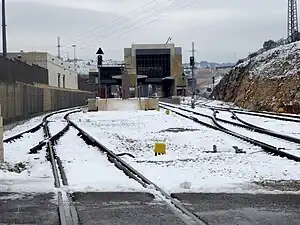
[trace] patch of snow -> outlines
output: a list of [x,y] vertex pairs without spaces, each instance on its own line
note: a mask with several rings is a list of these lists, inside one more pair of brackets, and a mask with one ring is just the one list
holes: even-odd
[[89,146],[80,138],[76,136],[78,132],[73,128],[70,129],[60,140],[56,148],[57,152],[61,159],[66,172],[69,185],[68,188],[71,191],[79,191],[83,192],[94,191],[145,191],[145,189],[136,181],[127,177],[122,171],[116,168],[114,164],[109,162],[107,156],[95,147]]
[[[84,115],[81,113],[71,115],[71,119],[85,130],[91,135],[116,153],[124,152],[128,152],[134,155],[135,159],[124,157],[127,162],[155,183],[168,192],[237,192],[256,191],[261,188],[256,186],[252,182],[267,180],[288,180],[293,179],[298,180],[300,176],[299,163],[278,157],[268,155],[260,148],[218,131],[207,128],[174,114],[166,115],[164,111],[142,111],[122,112],[113,111],[109,112],[91,112]],[[167,146],[167,154],[160,156],[154,156],[154,143],[164,141]],[[237,146],[247,152],[246,154],[235,154],[232,146]],[[218,153],[204,153],[204,151],[212,151],[213,145],[217,145]],[[174,129],[169,128],[179,128],[182,130]]]
[[300,125],[299,123],[286,121],[273,119],[255,116],[235,113],[239,118],[252,124],[260,127],[275,131],[284,134],[300,138]]
[[50,132],[52,136],[56,134],[62,130],[67,124],[67,122],[64,118],[64,117],[67,112],[62,113],[56,114],[48,118],[49,124],[48,122]]
[[9,130],[4,131],[4,139],[15,135],[22,132],[30,129],[36,126],[41,123],[43,118],[46,115],[41,115],[43,116],[38,116],[31,119],[27,121],[22,124],[18,125],[15,127]]

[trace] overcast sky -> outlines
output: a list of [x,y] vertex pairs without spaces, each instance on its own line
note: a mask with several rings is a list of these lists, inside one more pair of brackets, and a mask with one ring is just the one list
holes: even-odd
[[57,36],[61,36],[62,54],[65,58],[68,52],[73,59],[72,44],[77,44],[77,58],[90,59],[95,59],[95,52],[100,45],[105,53],[104,58],[109,59],[122,60],[124,47],[129,47],[133,43],[164,43],[170,36],[176,45],[183,48],[184,61],[188,60],[190,54],[191,42],[195,42],[197,61],[204,60],[223,62],[234,61],[235,55],[237,59],[245,56],[249,53],[260,48],[265,40],[270,39],[276,40],[286,36],[287,0],[254,0],[248,1],[236,0],[125,0],[7,0],[7,21],[8,51],[17,51],[21,50],[28,51],[48,51],[57,55],[56,40]]

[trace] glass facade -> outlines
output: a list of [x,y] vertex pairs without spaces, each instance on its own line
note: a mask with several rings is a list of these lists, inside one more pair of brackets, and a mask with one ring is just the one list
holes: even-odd
[[149,83],[160,83],[162,80],[162,78],[171,76],[171,68],[170,49],[136,49],[136,66],[137,74],[140,75],[146,75],[147,77],[146,82]]

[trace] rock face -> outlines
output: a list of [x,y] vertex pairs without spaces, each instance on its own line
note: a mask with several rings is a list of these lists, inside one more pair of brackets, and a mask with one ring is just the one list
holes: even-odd
[[300,113],[300,42],[296,42],[288,45],[281,46],[263,53],[242,63],[239,64],[226,75],[224,77],[215,88],[212,94],[216,99],[225,101],[232,102],[241,107],[253,110],[261,110],[278,112],[280,108],[284,108],[286,111],[294,113]]

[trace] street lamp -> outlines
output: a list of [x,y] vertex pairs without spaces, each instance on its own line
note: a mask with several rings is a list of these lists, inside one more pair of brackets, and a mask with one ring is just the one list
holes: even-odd
[[101,68],[103,60],[102,54],[103,56],[104,54],[104,53],[102,49],[101,48],[100,46],[98,50],[96,53],[98,55],[97,58],[98,75],[98,97],[101,97]]

